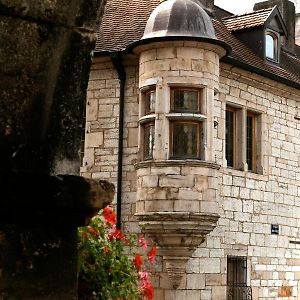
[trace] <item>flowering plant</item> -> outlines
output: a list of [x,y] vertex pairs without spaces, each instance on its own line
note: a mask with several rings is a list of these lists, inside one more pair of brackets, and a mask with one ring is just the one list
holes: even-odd
[[115,213],[110,207],[106,207],[96,216],[92,220],[89,226],[79,228],[79,271],[78,294],[79,300],[119,300],[152,299],[154,296],[154,289],[150,280],[150,274],[145,270],[154,265],[156,251],[156,247],[153,245],[149,251],[145,238],[141,235],[129,234],[125,235],[120,230],[116,228],[116,217]]

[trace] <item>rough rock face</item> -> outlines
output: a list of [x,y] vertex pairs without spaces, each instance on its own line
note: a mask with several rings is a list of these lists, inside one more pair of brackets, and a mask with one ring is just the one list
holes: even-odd
[[0,203],[0,299],[76,299],[77,264],[76,259],[76,226],[84,225],[95,212],[111,201],[114,193],[114,187],[108,183],[98,183],[78,176],[80,164],[79,158],[86,92],[91,60],[91,53],[95,45],[95,34],[106,0],[0,0],[0,171],[1,188]]

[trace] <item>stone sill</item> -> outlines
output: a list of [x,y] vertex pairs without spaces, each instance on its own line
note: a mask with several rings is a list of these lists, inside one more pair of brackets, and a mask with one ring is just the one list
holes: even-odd
[[240,176],[247,178],[256,180],[267,181],[269,180],[269,176],[265,174],[256,173],[249,171],[241,170],[230,168],[223,167],[221,172],[225,175],[235,176],[242,177]]
[[148,114],[150,115],[146,115],[140,118],[138,122],[140,123],[138,124],[143,124],[147,122],[153,122],[155,119],[156,115],[154,114]]
[[202,121],[207,119],[207,117],[201,114],[191,113],[167,113],[166,116],[168,119],[173,120],[181,120],[198,121]]
[[155,160],[144,161],[137,163],[134,165],[136,169],[154,167],[168,167],[181,166],[198,167],[209,168],[218,170],[220,169],[220,165],[216,163],[212,162],[199,160],[191,159],[188,159],[184,160]]

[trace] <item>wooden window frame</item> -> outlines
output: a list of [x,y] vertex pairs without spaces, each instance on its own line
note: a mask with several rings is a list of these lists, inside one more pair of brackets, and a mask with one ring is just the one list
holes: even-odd
[[[246,118],[251,117],[253,118],[252,131],[252,167],[250,170],[248,165],[248,171],[256,173],[257,169],[257,147],[257,121],[258,115],[255,113],[251,111],[247,111]],[[247,120],[246,123],[246,161],[248,161],[247,152],[248,147],[247,146]]]
[[[226,166],[229,168],[236,169],[237,167],[237,129],[236,125],[237,121],[237,108],[235,108],[231,106],[226,106],[226,111],[229,111],[233,113],[233,134],[233,166]],[[225,130],[226,128],[226,117],[225,119]],[[226,157],[226,147],[225,149],[225,159]],[[226,135],[225,133],[225,137],[226,139]],[[225,142],[226,144],[226,141]]]
[[[238,285],[243,286],[247,286],[247,264],[247,257],[245,256],[227,256],[227,285],[231,285],[233,286]],[[230,281],[229,280],[230,275],[236,275],[234,276],[236,280],[239,276],[243,277],[243,281],[241,282],[236,281],[238,280]],[[234,268],[235,266],[235,274],[230,274],[229,271],[229,263],[231,263]],[[246,266],[242,266],[241,269],[241,270],[238,270],[237,267],[239,264],[243,264]],[[244,271],[238,274],[237,271],[239,271],[240,271],[242,270]]]
[[[197,113],[201,114],[201,101],[203,97],[202,96],[202,90],[201,88],[183,87],[171,87],[170,92],[170,110],[171,112],[188,113]],[[198,96],[198,109],[196,110],[185,110],[175,109],[174,104],[174,97],[175,91],[192,91],[197,92]]]
[[[201,142],[201,138],[203,127],[203,122],[191,121],[177,120],[175,121],[170,121],[170,148],[169,150],[171,159],[201,159],[201,147],[202,143]],[[196,157],[192,157],[187,155],[183,156],[175,156],[174,153],[173,142],[174,144],[174,124],[186,124],[197,125],[197,139],[196,143],[197,149],[197,155]]]

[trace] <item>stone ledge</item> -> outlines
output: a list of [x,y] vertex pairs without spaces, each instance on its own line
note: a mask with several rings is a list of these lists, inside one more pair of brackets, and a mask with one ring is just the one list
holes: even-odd
[[25,171],[3,172],[3,174],[0,169],[0,177],[2,185],[2,200],[0,204],[0,221],[12,224],[22,224],[26,226],[36,225],[53,227],[62,225],[70,227],[74,227],[87,225],[92,217],[101,209],[112,202],[115,190],[114,185],[108,181],[100,180],[87,179],[83,177],[70,175],[61,175],[53,176],[45,174],[30,173]]
[[198,160],[191,159],[187,159],[185,160],[159,160],[154,161],[152,160],[139,162],[134,165],[136,169],[146,168],[153,167],[170,167],[185,166],[198,167],[209,168],[219,170],[221,166],[218,164],[213,162]]

